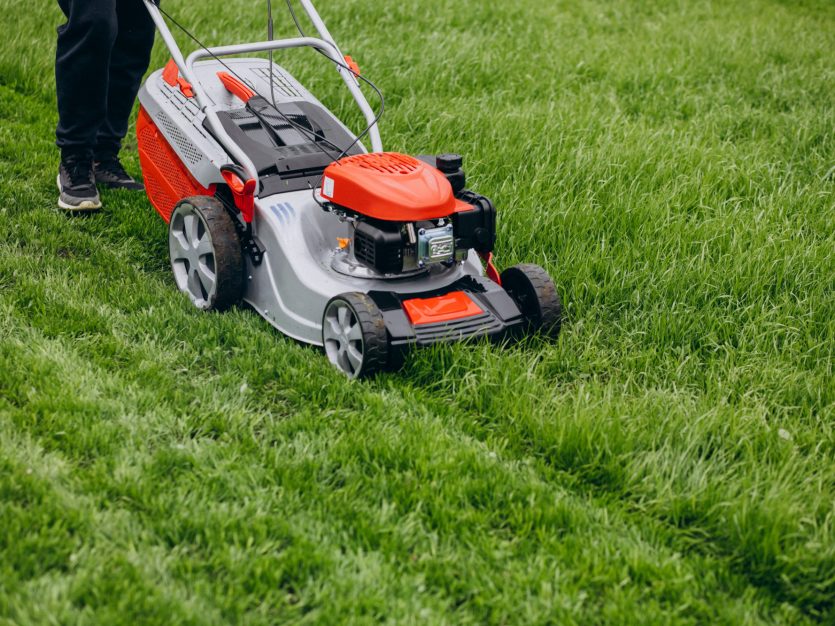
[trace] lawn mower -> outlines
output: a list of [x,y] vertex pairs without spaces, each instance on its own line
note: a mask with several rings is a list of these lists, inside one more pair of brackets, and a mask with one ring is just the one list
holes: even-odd
[[[361,80],[372,86],[350,56],[343,55],[310,0],[298,0],[319,37],[306,36],[290,1],[287,5],[299,31],[298,38],[276,39],[272,37],[272,12],[269,6],[268,41],[207,48],[153,0],[143,0],[172,57],[165,67],[151,74],[141,89],[137,131],[139,155],[149,201],[169,226],[170,260],[176,284],[200,310],[222,310],[244,301],[286,336],[323,348],[330,362],[352,379],[397,366],[411,347],[482,337],[501,339],[536,332],[555,336],[560,327],[561,303],[552,280],[541,267],[525,263],[497,272],[492,256],[496,237],[496,211],[491,200],[467,188],[460,155],[413,156],[383,151],[376,115],[361,89]],[[341,78],[369,126],[356,135],[282,67],[272,61],[274,52],[307,47],[320,52]],[[185,58],[167,24],[172,22],[200,46]]]

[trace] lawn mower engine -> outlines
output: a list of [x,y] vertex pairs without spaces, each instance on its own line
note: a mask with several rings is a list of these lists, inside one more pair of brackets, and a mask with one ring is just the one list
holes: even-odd
[[350,243],[354,258],[360,264],[381,275],[401,275],[428,270],[437,265],[451,266],[465,260],[471,248],[483,256],[492,252],[496,236],[496,213],[491,200],[466,189],[461,156],[454,154],[415,157],[394,153],[369,153],[345,158],[330,165],[324,172],[321,195],[326,202],[326,208],[354,224],[353,237]]

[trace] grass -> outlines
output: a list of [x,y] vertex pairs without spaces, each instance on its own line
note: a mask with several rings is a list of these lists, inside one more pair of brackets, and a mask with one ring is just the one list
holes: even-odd
[[[418,353],[404,371],[357,384],[341,379],[317,352],[283,338],[248,309],[210,316],[192,310],[169,276],[165,227],[142,196],[105,192],[106,212],[90,219],[69,220],[55,211],[53,28],[61,21],[57,5],[5,0],[12,27],[0,52],[0,582],[0,624],[430,623],[435,624],[835,624],[835,109],[835,5],[826,1],[743,0],[739,2],[629,1],[322,1],[320,9],[340,42],[388,96],[383,135],[386,148],[418,153],[455,149],[465,154],[471,183],[500,206],[499,263],[538,262],[557,278],[569,319],[556,344],[537,339],[519,347],[447,346]],[[244,0],[204,3],[169,0],[167,8],[212,44],[260,37],[263,11]],[[348,119],[357,119],[333,78],[312,54],[279,59]],[[126,162],[139,170],[130,137]],[[154,67],[167,59],[159,46]]]

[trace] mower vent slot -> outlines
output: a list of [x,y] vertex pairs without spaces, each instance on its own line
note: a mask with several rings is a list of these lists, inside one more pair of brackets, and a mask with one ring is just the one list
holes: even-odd
[[[316,136],[323,137],[322,133],[316,131],[311,124],[309,119],[305,115],[289,114],[283,116],[267,111],[261,111],[260,114],[275,130],[288,129],[296,127],[300,127],[307,130],[309,134],[304,134],[304,130],[301,131],[304,137],[308,137],[310,133],[315,133]],[[246,108],[241,108],[228,111],[230,118],[234,120],[246,120],[242,123],[237,124],[245,130],[253,129],[262,127],[257,117]]]
[[172,121],[164,111],[159,111],[156,116],[158,122],[165,132],[166,136],[172,139],[179,149],[182,156],[192,165],[196,165],[203,160],[203,155]]
[[[355,236],[354,242],[355,250],[354,248],[355,257],[361,262],[370,267],[376,267],[378,262],[377,253],[374,240],[366,236],[358,235]],[[393,263],[397,265],[402,265],[402,253],[398,248],[384,251],[385,260],[379,259],[382,265],[390,265]]]
[[355,240],[355,255],[357,259],[373,267],[376,260],[376,256],[373,241],[367,238],[361,237],[357,237]]
[[312,143],[307,143],[305,144],[301,144],[281,147],[280,152],[285,155],[290,154],[302,155],[303,154],[322,154],[321,148],[317,147],[317,145]]
[[[273,84],[277,91],[281,92],[285,97],[301,97],[301,94],[295,89],[278,68],[274,68],[273,74]],[[269,68],[256,68],[252,71],[266,80],[269,86],[270,74]]]
[[[178,171],[157,134],[157,130],[152,126],[147,126],[140,131],[139,140],[141,148],[145,151],[152,162],[157,163],[166,168],[173,168],[172,182],[176,185],[181,182],[177,178]],[[172,196],[155,176],[149,176],[145,174],[144,181],[148,190],[148,194],[155,206],[161,206],[169,213],[179,199]]]
[[204,188],[194,180],[164,136],[144,109],[140,109],[137,125],[137,136],[140,159],[143,163],[144,179],[148,195],[153,205],[167,222],[170,218],[171,212],[176,204],[185,197],[209,193],[208,189]]
[[[268,111],[264,111],[260,114],[268,120],[269,120],[274,127],[292,127],[288,120],[296,125],[306,129],[311,132],[315,132],[307,116],[295,114],[286,114],[283,116]],[[319,132],[317,135],[321,135]]]
[[162,91],[163,95],[167,97],[171,105],[179,111],[188,122],[194,124],[201,111],[194,98],[186,98],[177,87],[172,87],[163,81],[162,82],[166,89]]
[[419,166],[419,162],[415,158],[405,155],[389,153],[370,153],[368,154],[362,154],[343,159],[342,163],[355,165],[364,169],[370,170],[385,174],[403,175],[415,172]]
[[415,327],[415,335],[418,343],[430,344],[440,341],[455,341],[467,338],[494,334],[501,331],[505,326],[489,311],[482,314],[452,321],[419,325]]

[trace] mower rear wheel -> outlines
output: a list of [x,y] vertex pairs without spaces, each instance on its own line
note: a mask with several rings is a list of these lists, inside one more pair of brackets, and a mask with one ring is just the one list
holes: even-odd
[[551,337],[555,337],[559,334],[562,320],[562,303],[553,281],[543,268],[534,264],[520,264],[504,270],[501,275],[501,284],[518,306],[526,322],[530,332],[541,332]]
[[350,378],[359,378],[371,376],[385,369],[388,362],[389,342],[383,316],[378,307],[368,295],[358,292],[349,292],[331,299],[325,309],[322,325],[322,340],[325,352],[331,363]]
[[169,224],[169,245],[171,264],[177,286],[201,310],[224,310],[239,302],[243,291],[243,260],[240,240],[231,217],[218,199],[206,196],[194,196],[182,200],[173,210]]

